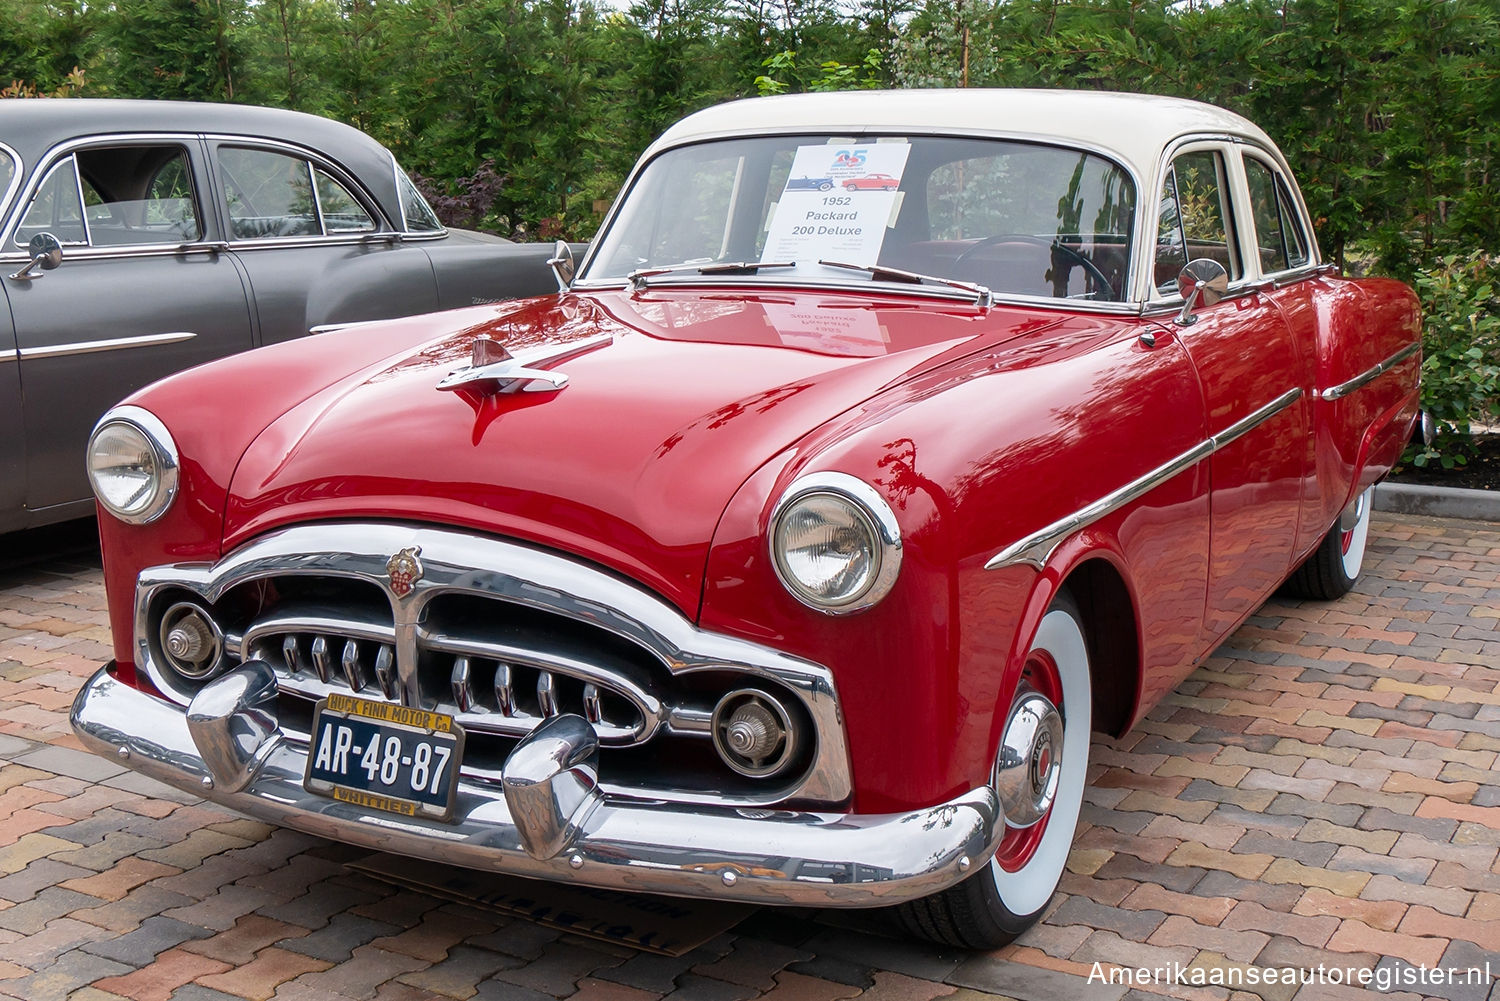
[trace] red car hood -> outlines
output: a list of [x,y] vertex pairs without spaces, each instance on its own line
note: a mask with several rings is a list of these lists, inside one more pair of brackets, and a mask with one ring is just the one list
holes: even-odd
[[[561,548],[623,572],[666,596],[688,615],[696,617],[708,545],[728,500],[755,469],[829,419],[917,371],[1049,322],[1032,313],[912,300],[798,293],[754,296],[651,290],[637,294],[571,295],[446,314],[458,320],[444,336],[372,364],[306,398],[268,426],[251,444],[235,471],[226,516],[226,548],[281,524],[312,519],[379,518],[448,523]],[[510,350],[610,336],[602,345],[545,366],[570,380],[561,391],[484,394],[438,390],[439,379],[469,364],[474,338],[485,333]]]

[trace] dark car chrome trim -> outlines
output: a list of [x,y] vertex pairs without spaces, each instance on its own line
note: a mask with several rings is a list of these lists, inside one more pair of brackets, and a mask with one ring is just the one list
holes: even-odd
[[30,360],[71,356],[183,342],[197,337],[196,332],[182,331],[123,338],[69,343],[57,345],[20,348],[19,353],[22,360]]
[[1116,511],[1211,455],[1287,408],[1304,395],[1300,387],[1288,391],[1222,431],[1117,490],[1003,549],[985,564],[986,571],[1019,564],[1030,566],[1039,571],[1044,569],[1053,552],[1068,536]]
[[1333,401],[1349,395],[1376,379],[1419,351],[1421,347],[1420,342],[1414,342],[1352,379],[1333,387],[1322,390],[1316,396],[1325,401]]
[[[571,618],[619,636],[653,655],[672,675],[731,670],[773,681],[796,695],[812,720],[816,736],[811,764],[799,779],[755,795],[702,797],[703,801],[757,807],[789,798],[834,804],[846,801],[852,790],[847,742],[832,672],[824,666],[757,644],[701,629],[672,607],[643,589],[579,562],[547,551],[462,532],[386,523],[307,524],[272,532],[225,556],[219,563],[167,565],[144,569],[137,580],[134,636],[137,667],[170,699],[185,708],[195,691],[155,661],[150,644],[150,614],[155,596],[165,590],[191,590],[211,604],[231,588],[258,579],[296,575],[343,578],[372,584],[386,594],[394,619],[394,646],[403,703],[421,707],[417,673],[422,618],[433,599],[457,593],[489,597]],[[404,595],[395,592],[387,571],[391,554],[419,546],[423,575]],[[226,636],[226,645],[238,653],[243,641]],[[693,794],[671,791],[674,801],[690,800]]]
[[[307,748],[285,735],[249,668],[244,679],[228,674],[194,710],[197,733],[190,729],[188,711],[121,683],[105,667],[82,687],[69,718],[85,748],[190,794],[202,797],[268,822],[355,845],[479,869],[577,884],[696,897],[829,907],[871,907],[923,897],[958,882],[988,860],[1006,828],[994,789],[982,786],[925,809],[887,814],[742,809],[732,805],[622,800],[567,779],[557,771],[537,777],[535,745],[520,744],[506,762],[506,771],[536,782],[539,804],[514,800],[498,784],[459,778],[453,818],[444,821],[379,813],[308,792],[303,785]],[[226,733],[234,734],[234,754],[222,754]]]

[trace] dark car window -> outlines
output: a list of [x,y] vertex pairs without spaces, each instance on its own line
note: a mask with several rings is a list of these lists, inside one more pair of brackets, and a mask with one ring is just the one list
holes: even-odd
[[314,173],[316,180],[319,205],[325,233],[329,234],[374,231],[377,227],[374,220],[342,184],[322,170],[314,168]]
[[38,232],[51,232],[66,244],[89,244],[96,247],[173,244],[199,239],[203,233],[186,148],[174,145],[135,145],[83,149],[57,164],[38,189],[16,233],[16,241],[22,245]]
[[83,220],[83,204],[74,159],[70,156],[53,166],[44,179],[24,214],[14,236],[14,242],[19,246],[25,247],[32,237],[43,232],[49,232],[65,245],[84,245],[87,241]]
[[1202,150],[1177,156],[1165,179],[1158,216],[1155,280],[1158,291],[1175,292],[1177,275],[1188,261],[1208,257],[1223,265],[1232,280],[1238,280],[1242,274],[1234,249],[1223,160],[1218,151]]
[[9,189],[17,173],[16,165],[6,150],[0,149],[0,208],[4,207]]
[[1268,165],[1258,159],[1247,157],[1244,162],[1261,269],[1262,273],[1274,273],[1304,266],[1309,262],[1306,242],[1302,234],[1299,220],[1283,182]]
[[235,239],[252,240],[289,238],[375,231],[378,227],[375,219],[344,185],[327,172],[301,157],[263,149],[224,147],[218,151],[218,161],[232,233]]
[[411,233],[439,233],[443,231],[443,225],[427,202],[406,173],[397,166],[396,173],[405,229]]

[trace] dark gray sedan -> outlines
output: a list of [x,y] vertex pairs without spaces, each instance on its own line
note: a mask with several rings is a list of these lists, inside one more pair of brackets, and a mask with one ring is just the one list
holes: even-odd
[[0,100],[0,533],[88,514],[94,507],[84,474],[83,447],[96,420],[115,400],[164,375],[220,356],[307,334],[320,326],[418,313],[556,290],[546,263],[552,249],[443,227],[389,151],[354,128],[309,115],[254,107],[164,102],[73,100]]

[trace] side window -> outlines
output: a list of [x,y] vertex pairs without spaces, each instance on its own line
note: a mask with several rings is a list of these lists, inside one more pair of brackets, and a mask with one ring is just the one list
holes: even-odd
[[406,173],[397,167],[396,172],[399,193],[406,231],[412,233],[437,233],[443,231],[443,226],[432,209]]
[[6,206],[11,186],[17,174],[17,168],[11,156],[4,150],[0,148],[0,211]]
[[16,246],[25,247],[33,236],[43,232],[49,232],[65,245],[82,245],[88,243],[83,221],[83,203],[74,158],[70,156],[52,167],[27,207],[14,236]]
[[256,240],[370,232],[379,228],[374,218],[340,181],[302,157],[268,150],[225,146],[218,150],[218,164],[233,239]]
[[1204,257],[1212,258],[1225,267],[1232,282],[1243,276],[1234,247],[1222,156],[1214,150],[1188,152],[1175,159],[1164,182],[1158,217],[1159,228],[1156,259],[1155,280],[1159,292],[1174,293],[1177,275],[1187,262]]
[[341,183],[321,169],[314,168],[319,206],[325,233],[329,235],[344,233],[371,232],[377,228],[371,216]]
[[260,239],[320,235],[310,162],[299,158],[269,151],[224,146],[218,152],[219,169],[233,238],[239,239]]
[[1289,270],[1306,265],[1310,260],[1300,222],[1285,184],[1269,165],[1258,159],[1246,157],[1244,161],[1261,271],[1268,274]]

